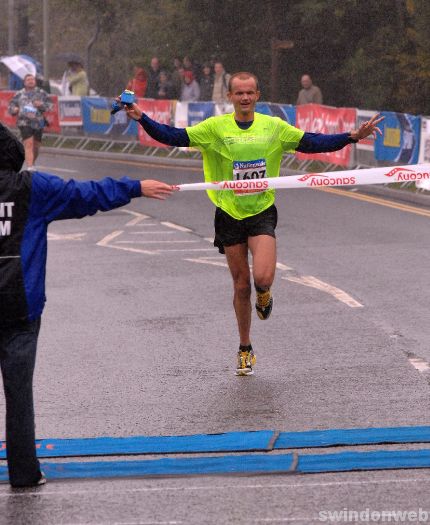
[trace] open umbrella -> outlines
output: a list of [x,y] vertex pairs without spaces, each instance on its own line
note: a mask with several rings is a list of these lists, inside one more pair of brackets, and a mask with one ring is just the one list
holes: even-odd
[[70,53],[60,53],[56,55],[56,58],[62,60],[67,63],[72,62],[78,63],[84,65],[84,61],[80,55],[76,53],[68,52]]
[[4,64],[8,67],[10,71],[16,75],[21,79],[24,79],[25,75],[29,74],[36,75],[36,67],[34,63],[20,55],[15,55],[11,56],[4,56],[0,57],[0,62]]

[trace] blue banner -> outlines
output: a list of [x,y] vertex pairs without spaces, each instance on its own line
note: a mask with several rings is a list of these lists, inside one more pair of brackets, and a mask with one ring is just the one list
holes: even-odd
[[210,117],[214,116],[214,103],[210,102],[188,102],[188,126],[192,126]]
[[378,160],[392,161],[401,164],[414,164],[418,162],[421,122],[421,118],[416,116],[402,113],[390,112],[381,112],[381,116],[385,116],[385,120],[381,122],[379,126],[382,132],[382,137],[378,133],[375,143],[375,158]]
[[124,111],[120,111],[112,116],[110,113],[113,99],[109,99],[101,97],[82,97],[82,114],[84,131],[91,134],[96,134],[117,136],[122,135],[130,135],[137,136],[137,122],[128,119]]
[[276,116],[286,121],[290,124],[294,126],[296,122],[296,110],[295,106],[291,105],[283,104],[278,104],[266,102],[258,102],[256,105],[256,111],[263,114],[272,116]]

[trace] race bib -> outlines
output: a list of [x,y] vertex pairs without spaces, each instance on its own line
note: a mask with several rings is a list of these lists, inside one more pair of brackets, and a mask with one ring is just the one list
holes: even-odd
[[243,181],[243,187],[233,190],[236,195],[242,195],[260,193],[266,190],[267,184],[262,183],[261,179],[266,179],[266,159],[256,159],[258,160],[244,161],[233,161],[233,181]]

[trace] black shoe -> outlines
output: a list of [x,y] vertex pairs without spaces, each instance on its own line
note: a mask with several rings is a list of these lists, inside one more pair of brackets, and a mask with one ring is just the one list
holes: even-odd
[[41,486],[46,484],[47,480],[43,472],[44,471],[41,471],[39,480],[33,483],[25,484],[12,484],[10,485],[14,488],[27,488]]

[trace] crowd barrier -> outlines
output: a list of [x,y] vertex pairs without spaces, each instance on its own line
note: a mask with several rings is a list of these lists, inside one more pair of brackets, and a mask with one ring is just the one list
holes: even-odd
[[[412,164],[430,162],[430,117],[418,116],[395,112],[381,111],[385,119],[380,125],[382,136],[370,137],[355,145],[351,145],[339,151],[329,153],[306,155],[298,153],[294,156],[303,166],[315,160],[320,161],[329,169],[333,166],[351,167],[356,166],[377,166],[383,164]],[[76,135],[113,140],[127,140],[146,147],[157,148],[165,147],[148,136],[140,125],[127,119],[125,112],[121,111],[112,116],[110,111],[113,98],[99,97],[50,96],[51,108],[46,117],[49,125],[44,132],[55,134],[66,134],[72,127]],[[358,127],[376,112],[354,108],[338,108],[315,104],[310,104],[299,106],[266,102],[257,102],[257,111],[269,115],[276,116],[308,132],[335,133],[345,132]],[[220,104],[209,102],[182,102],[171,100],[138,99],[137,103],[141,109],[156,121],[180,127],[191,126],[211,116],[232,112],[233,108],[230,103]],[[8,105],[15,92],[9,91],[0,91],[0,121],[11,127],[15,126],[16,118],[8,114]],[[287,163],[292,161],[290,155]]]

